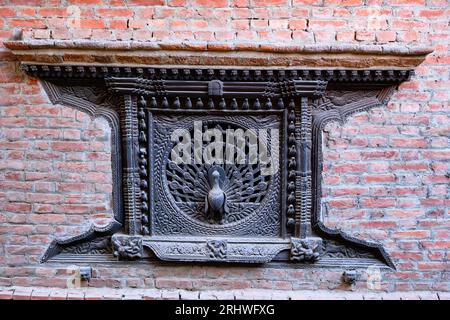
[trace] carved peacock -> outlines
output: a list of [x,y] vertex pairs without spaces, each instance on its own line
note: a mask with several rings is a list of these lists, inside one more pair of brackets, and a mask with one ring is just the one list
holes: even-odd
[[220,178],[225,176],[222,167],[213,167],[209,174],[210,185],[212,186],[205,198],[205,212],[210,222],[219,221],[222,225],[225,221],[225,217],[228,212],[227,197],[225,192],[220,188],[223,183],[223,179]]
[[215,165],[201,164],[197,165],[177,164],[169,160],[167,164],[166,173],[169,190],[174,199],[177,206],[184,212],[200,220],[211,223],[227,223],[239,220],[250,214],[263,201],[270,183],[270,176],[261,175],[259,165],[225,165],[221,166]]

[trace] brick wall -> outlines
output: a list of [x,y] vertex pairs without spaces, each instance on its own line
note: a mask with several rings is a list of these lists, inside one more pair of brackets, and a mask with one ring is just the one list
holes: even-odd
[[[352,116],[344,126],[329,124],[324,133],[324,211],[326,223],[358,236],[383,242],[399,271],[383,273],[382,289],[387,291],[428,290],[450,291],[449,262],[450,235],[449,198],[450,147],[449,142],[450,59],[449,2],[444,0],[106,0],[0,0],[0,40],[10,39],[21,31],[24,39],[85,39],[187,42],[269,42],[275,44],[333,43],[368,44],[380,43],[431,45],[437,48],[416,71],[416,76],[409,82],[402,84],[386,108],[379,108]],[[0,44],[0,197],[0,286],[66,286],[66,266],[62,264],[38,264],[38,259],[54,236],[76,234],[93,219],[102,224],[111,215],[110,132],[105,121],[91,119],[84,114],[67,107],[51,105],[37,81],[21,74],[17,64]],[[94,265],[94,277],[88,285],[95,287],[134,287],[186,289],[351,289],[340,282],[340,269],[285,269],[275,265],[267,268],[258,267],[168,266],[156,263],[134,265],[119,263],[112,265]],[[356,290],[366,290],[365,274],[356,286]]]

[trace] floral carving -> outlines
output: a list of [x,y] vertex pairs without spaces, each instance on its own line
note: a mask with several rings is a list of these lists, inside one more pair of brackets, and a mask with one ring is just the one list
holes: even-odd
[[207,246],[210,251],[209,255],[211,258],[222,259],[226,258],[227,252],[227,241],[225,240],[212,240],[207,242]]

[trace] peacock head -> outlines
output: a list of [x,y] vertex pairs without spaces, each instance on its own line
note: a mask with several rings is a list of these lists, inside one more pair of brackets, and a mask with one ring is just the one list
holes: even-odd
[[213,180],[216,184],[217,183],[219,182],[220,174],[217,170],[214,170],[212,174]]

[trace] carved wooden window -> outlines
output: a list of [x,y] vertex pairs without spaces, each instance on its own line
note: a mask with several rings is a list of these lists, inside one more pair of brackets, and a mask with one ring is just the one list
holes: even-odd
[[[322,156],[321,151],[321,130],[328,121],[344,121],[350,114],[385,104],[398,83],[408,79],[411,72],[403,70],[291,70],[202,69],[35,65],[26,64],[22,67],[29,75],[40,77],[52,101],[78,108],[94,116],[105,117],[110,123],[113,135],[112,155],[114,186],[113,190],[115,221],[103,228],[92,227],[87,233],[65,240],[55,240],[44,255],[43,260],[95,254],[113,255],[121,259],[157,258],[162,260],[264,263],[275,261],[324,265],[359,265],[376,264],[394,267],[381,245],[353,238],[337,230],[329,229],[322,223],[320,213]],[[189,142],[204,152],[210,140],[227,139],[227,132],[264,132],[262,139],[278,141],[278,148],[267,147],[265,154],[279,161],[279,167],[270,174],[263,173],[274,163],[246,162],[223,163],[195,161],[196,155],[190,153],[190,162],[176,162],[172,156],[172,151],[179,141],[172,139],[176,129],[192,137],[212,131],[208,139]],[[246,135],[244,139],[244,153],[249,151],[246,141],[253,137]],[[209,150],[214,159],[219,149]]]

